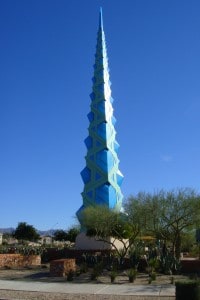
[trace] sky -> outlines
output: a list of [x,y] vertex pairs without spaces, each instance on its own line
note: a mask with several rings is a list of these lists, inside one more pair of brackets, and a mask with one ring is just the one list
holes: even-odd
[[0,228],[16,227],[19,222],[26,222],[41,230],[54,229],[67,229],[78,223],[74,215],[82,203],[83,184],[80,173],[85,166],[86,149],[84,141],[88,134],[87,129],[89,125],[87,114],[90,110],[90,94],[92,90],[93,67],[100,5],[102,6],[109,63],[114,113],[116,120],[117,141],[120,145],[119,157],[120,161],[120,169],[124,176],[122,191],[125,199],[141,191],[154,192],[160,189],[169,189],[189,187],[199,191],[200,179],[200,83],[200,2],[196,0],[74,0],[0,0],[0,205]]

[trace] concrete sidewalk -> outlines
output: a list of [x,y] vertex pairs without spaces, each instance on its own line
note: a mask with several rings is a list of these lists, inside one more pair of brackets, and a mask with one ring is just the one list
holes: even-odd
[[0,300],[1,298],[1,290],[19,291],[32,292],[60,293],[65,294],[97,295],[137,296],[144,296],[140,299],[146,299],[146,296],[150,296],[151,299],[156,299],[169,297],[169,299],[175,299],[175,285],[153,285],[155,284],[147,285],[121,284],[91,284],[83,283],[81,284],[65,282],[59,283],[34,282],[22,281],[0,280]]

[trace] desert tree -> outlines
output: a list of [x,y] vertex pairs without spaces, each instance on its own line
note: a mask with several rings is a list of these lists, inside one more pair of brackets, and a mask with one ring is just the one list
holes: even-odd
[[15,230],[13,234],[14,237],[19,240],[26,241],[37,241],[40,237],[40,236],[37,232],[37,230],[33,227],[35,226],[30,225],[25,222],[19,222],[18,225]]
[[[93,237],[98,241],[102,241],[111,245],[116,251],[119,257],[122,258],[126,255],[133,242],[134,242],[139,233],[138,223],[129,222],[129,219],[127,215],[123,213],[119,213],[113,210],[112,210],[105,206],[90,206],[84,210],[82,218],[84,227],[88,236]],[[121,242],[122,248],[119,249],[116,242]]]
[[[198,193],[192,189],[188,188],[182,188],[169,191],[160,190],[152,194],[143,192],[139,193],[135,196],[130,196],[127,200],[125,206],[125,211],[130,215],[135,215],[138,208],[139,208],[138,214],[141,214],[141,218],[143,221],[143,231],[154,236],[158,239],[171,242],[174,257],[179,258],[181,249],[181,239],[184,232],[188,230],[194,229],[198,226],[200,219],[200,197]],[[140,203],[137,207],[136,203]]]

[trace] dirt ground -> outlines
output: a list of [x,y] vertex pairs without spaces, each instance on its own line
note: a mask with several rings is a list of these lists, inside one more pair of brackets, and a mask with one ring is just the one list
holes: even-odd
[[[0,279],[13,280],[38,281],[47,282],[63,282],[68,279],[65,277],[50,277],[49,266],[47,263],[46,265],[34,267],[16,268],[0,268]],[[86,273],[81,274],[78,276],[74,276],[73,281],[71,282],[78,283],[88,283],[95,282],[107,284],[111,282],[110,279],[109,272],[106,270],[104,270],[102,275],[97,278],[99,279],[92,281],[91,278],[91,269]],[[156,280],[151,283],[156,284],[169,284],[178,280],[183,280],[188,278],[188,276],[180,275],[169,275],[157,274]],[[138,273],[134,284],[142,285],[149,284],[149,278],[148,274],[144,273]],[[119,271],[115,280],[115,283],[122,284],[129,284],[128,275],[127,277],[126,271]]]
[[[141,300],[155,300],[155,297],[147,296],[142,297],[140,296],[134,296],[107,295],[70,294],[39,292],[31,292],[10,290],[6,290],[0,289],[0,300],[20,300],[64,300],[130,300],[134,299]],[[65,277],[50,277],[49,265],[43,265],[38,267],[16,268],[5,268],[0,269],[0,279],[15,280],[27,281],[58,282],[63,282],[68,279]],[[109,273],[106,269],[102,275],[97,280],[91,281],[91,270],[88,272],[74,277],[72,283],[98,283],[111,284]],[[149,279],[148,274],[139,273],[134,283],[129,283],[129,281],[125,271],[123,271],[118,273],[118,276],[116,277],[115,284],[146,285],[149,284]],[[152,284],[161,285],[168,284],[172,283],[172,276],[166,275],[157,274],[156,281],[153,281]],[[173,278],[174,282],[178,280],[188,278],[187,276],[179,275],[174,275]],[[176,298],[172,296],[162,296],[162,300],[172,300]]]

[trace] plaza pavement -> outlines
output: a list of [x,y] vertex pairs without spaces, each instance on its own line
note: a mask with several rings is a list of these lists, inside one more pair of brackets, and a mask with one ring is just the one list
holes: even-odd
[[[12,299],[4,297],[2,299],[3,291],[15,291],[47,293],[53,293],[54,295],[62,293],[67,297],[61,299],[140,299],[144,300],[148,299],[152,299],[175,300],[175,285],[156,285],[152,284],[148,285],[120,284],[101,284],[79,283],[68,283],[70,282],[54,283],[38,282],[10,280],[0,280],[0,300],[5,299]],[[79,295],[79,298],[76,298],[76,295]],[[103,297],[97,297],[101,295]],[[30,299],[28,298],[22,298],[25,299]],[[39,298],[33,298],[36,299],[41,299]],[[57,298],[51,298],[54,299],[59,299]]]

